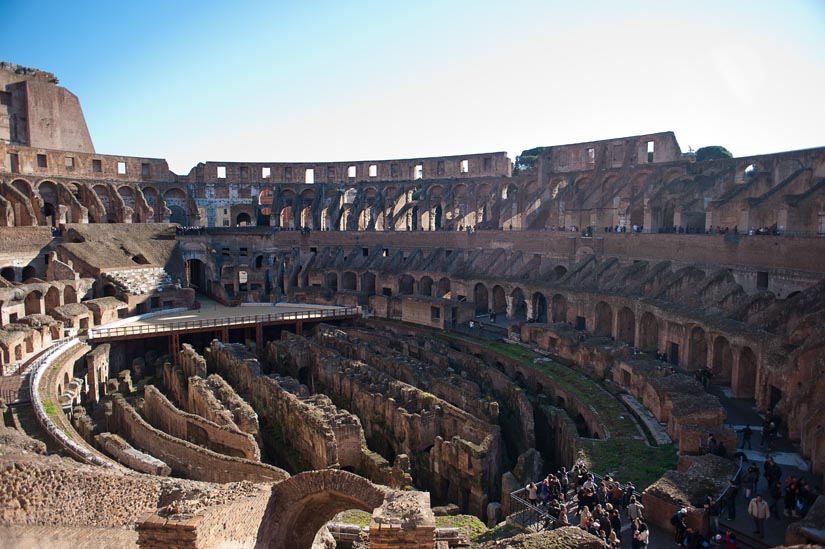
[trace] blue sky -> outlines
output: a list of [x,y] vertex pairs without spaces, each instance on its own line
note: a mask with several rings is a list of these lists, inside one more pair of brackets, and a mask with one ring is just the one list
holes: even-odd
[[63,85],[79,96],[97,152],[166,158],[175,172],[184,174],[199,161],[326,161],[417,157],[506,150],[513,157],[525,148],[673,130],[683,150],[721,143],[737,156],[825,146],[825,4],[822,0],[677,2],[538,1],[292,2],[149,0],[138,2],[0,0],[4,23],[0,39],[0,58],[56,73]]

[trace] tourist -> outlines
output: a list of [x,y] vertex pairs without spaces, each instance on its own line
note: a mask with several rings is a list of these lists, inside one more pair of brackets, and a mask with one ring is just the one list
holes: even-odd
[[710,527],[712,532],[715,533],[719,532],[719,518],[721,509],[720,508],[720,502],[718,498],[714,498],[709,495],[705,504],[705,508],[709,514],[710,520]]
[[683,508],[671,517],[670,522],[675,529],[675,543],[678,545],[682,545],[685,539],[687,531],[687,525],[685,521],[685,517],[687,513],[687,509]]
[[534,482],[531,482],[525,487],[528,493],[528,499],[532,505],[536,506],[537,502],[537,498],[538,488]]
[[728,531],[725,536],[726,549],[738,549],[738,545],[737,540],[735,533]]
[[745,479],[745,498],[747,499],[751,497],[751,494],[756,492],[760,475],[758,467],[755,462],[751,462],[751,464],[746,474]]
[[777,480],[772,485],[770,489],[771,504],[770,509],[774,516],[779,516],[778,505],[779,501],[783,499],[783,493],[782,488],[781,481]]
[[764,473],[765,478],[769,489],[775,483],[781,480],[782,471],[778,464],[776,464],[773,458],[769,456],[766,460],[763,467]]
[[580,521],[579,525],[582,529],[587,530],[589,529],[593,520],[593,516],[589,509],[588,505],[584,505],[580,511]]
[[632,521],[641,520],[643,519],[643,514],[644,506],[639,502],[637,500],[635,496],[632,496],[628,505],[626,509],[628,519]]
[[766,519],[770,518],[770,511],[768,503],[763,500],[761,495],[757,494],[756,497],[751,500],[748,507],[748,514],[753,518],[755,525],[755,529],[754,533],[758,534],[760,538],[764,538],[764,523]]
[[730,479],[725,494],[725,508],[727,509],[728,521],[731,521],[735,520],[736,514],[736,500],[738,493],[738,488],[733,479]]
[[639,545],[640,549],[647,549],[649,542],[649,530],[645,522],[640,521],[639,531],[638,536]]
[[556,523],[558,528],[563,527],[570,526],[570,523],[566,507],[561,506],[558,518]]

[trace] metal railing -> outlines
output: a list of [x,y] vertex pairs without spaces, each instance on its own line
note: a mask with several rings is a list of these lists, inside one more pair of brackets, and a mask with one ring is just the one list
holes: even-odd
[[288,312],[263,315],[256,315],[164,323],[165,324],[137,325],[108,328],[92,328],[89,332],[89,339],[97,339],[152,334],[158,334],[181,331],[262,324],[275,322],[353,317],[360,315],[360,307],[344,307],[346,308],[320,309]]
[[522,488],[510,493],[510,513],[509,518],[520,524],[522,528],[530,531],[537,532],[553,529],[555,523],[555,519],[548,511],[542,507],[532,504],[527,497],[527,488]]

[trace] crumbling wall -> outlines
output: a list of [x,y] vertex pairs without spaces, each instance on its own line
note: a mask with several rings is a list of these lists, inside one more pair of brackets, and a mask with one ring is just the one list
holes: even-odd
[[233,425],[219,425],[198,415],[188,413],[176,408],[155,386],[147,385],[144,390],[144,401],[143,412],[147,421],[156,428],[179,439],[185,440],[224,455],[244,458],[255,461],[260,461],[260,449],[252,436],[239,430]]
[[198,414],[219,424],[233,424],[242,431],[255,435],[259,432],[258,415],[250,405],[219,375],[211,374],[206,380],[194,376],[189,378],[188,403],[188,411]]
[[285,471],[269,465],[244,459],[222,455],[167,434],[149,425],[125,399],[122,395],[116,394],[112,396],[112,409],[107,418],[109,431],[119,434],[131,444],[160,459],[169,465],[175,475],[196,480],[221,483],[248,480],[254,482],[269,482],[281,480],[289,476]]
[[99,448],[122,464],[136,471],[159,476],[168,476],[172,473],[170,467],[163,462],[154,457],[139,451],[130,445],[119,436],[109,433],[102,433],[94,437],[95,443]]

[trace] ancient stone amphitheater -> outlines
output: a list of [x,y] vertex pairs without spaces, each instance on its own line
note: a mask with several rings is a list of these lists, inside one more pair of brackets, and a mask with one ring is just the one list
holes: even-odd
[[[821,481],[825,463],[825,148],[708,161],[682,152],[672,132],[533,149],[513,163],[503,152],[433,158],[315,163],[201,162],[186,175],[172,174],[165,160],[96,154],[77,99],[48,73],[3,62],[0,67],[0,385],[4,409],[0,461],[3,535],[35,547],[303,547],[442,548],[471,544],[483,548],[538,524],[519,490],[528,482],[583,459],[595,472],[634,482],[643,495],[649,523],[665,528],[674,509],[686,506],[693,526],[707,529],[701,498],[721,493],[738,462],[705,455],[710,432],[731,450],[738,444],[723,399],[775,414],[783,441],[794,444]],[[601,547],[599,540],[575,527],[537,533],[545,547]],[[812,541],[821,524],[810,517],[787,528],[787,544]],[[508,523],[471,540],[456,514],[481,526]],[[340,526],[353,509],[368,527]],[[694,374],[710,371],[712,392]],[[512,546],[531,546],[518,536]]]

